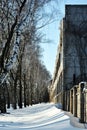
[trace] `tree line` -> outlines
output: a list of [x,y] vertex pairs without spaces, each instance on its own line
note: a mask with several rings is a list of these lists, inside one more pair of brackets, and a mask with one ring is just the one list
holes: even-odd
[[41,59],[42,57],[42,50],[40,46],[41,40],[42,42],[43,37],[42,32],[41,34],[40,29],[49,23],[50,18],[49,15],[44,12],[44,8],[48,3],[52,1],[53,0],[4,0],[0,0],[0,109],[1,113],[5,113],[6,111],[6,104],[9,109],[11,104],[14,109],[16,109],[18,104],[19,108],[21,108],[24,106],[31,105],[35,103],[43,102],[47,102],[49,97],[48,98],[47,84],[51,77],[50,73],[49,72],[46,68]]

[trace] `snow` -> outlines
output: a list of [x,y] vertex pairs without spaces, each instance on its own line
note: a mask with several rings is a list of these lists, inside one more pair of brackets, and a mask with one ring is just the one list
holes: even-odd
[[[68,116],[64,114],[64,110],[63,112],[62,110],[57,108],[54,104],[46,103],[47,104],[43,103],[42,103],[40,104],[39,104],[27,107],[28,108],[19,109],[15,110],[11,109],[6,110],[8,111],[8,114],[0,114],[0,130],[21,130],[19,129],[24,130],[54,130],[52,129],[57,130],[78,130],[78,129],[79,128],[74,127],[71,125],[70,124],[70,120]],[[79,129],[79,130],[85,130],[85,129],[80,128]]]

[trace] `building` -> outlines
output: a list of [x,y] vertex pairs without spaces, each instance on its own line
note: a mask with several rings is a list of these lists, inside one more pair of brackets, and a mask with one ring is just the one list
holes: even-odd
[[65,18],[61,21],[60,30],[60,42],[58,48],[58,52],[56,58],[55,69],[53,78],[52,83],[50,89],[50,101],[57,103],[61,103],[63,107],[64,110],[70,110],[71,106],[71,96],[70,98],[71,91],[74,87],[75,85],[79,85],[79,83],[83,81],[87,82],[87,5],[66,5],[65,10]]

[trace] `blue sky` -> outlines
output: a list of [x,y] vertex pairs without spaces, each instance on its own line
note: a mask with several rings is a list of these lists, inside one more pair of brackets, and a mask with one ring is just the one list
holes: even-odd
[[48,39],[52,40],[52,43],[49,43],[41,44],[41,46],[44,50],[43,54],[43,58],[42,59],[47,69],[51,74],[52,76],[54,72],[54,70],[56,57],[58,44],[59,43],[59,39],[60,35],[59,34],[60,30],[59,32],[60,21],[64,16],[64,10],[65,4],[87,4],[87,0],[59,0],[63,2],[58,3],[60,4],[56,6],[60,9],[61,15],[59,16],[59,20],[58,20],[51,24],[47,25],[44,29],[44,31],[46,39]]

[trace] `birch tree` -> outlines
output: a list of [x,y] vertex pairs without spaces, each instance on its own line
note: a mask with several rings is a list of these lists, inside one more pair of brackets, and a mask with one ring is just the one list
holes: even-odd
[[[17,77],[18,77],[17,73],[18,73],[17,67],[19,66],[18,59],[20,51],[19,52],[19,47],[21,47],[21,43],[24,42],[24,38],[26,42],[25,44],[31,46],[33,49],[34,54],[33,55],[32,54],[32,52],[29,54],[33,56],[34,55],[40,55],[40,53],[37,53],[36,48],[40,47],[35,45],[36,43],[38,46],[38,41],[40,44],[42,35],[40,34],[38,30],[48,24],[51,19],[50,16],[47,20],[45,19],[49,16],[45,13],[44,15],[43,8],[44,10],[44,5],[48,4],[51,0],[11,0],[1,0],[0,3],[0,43],[0,89],[4,90],[2,89],[5,87],[5,83],[7,84],[8,79],[10,79],[12,78],[11,71],[16,79],[13,79],[14,87],[14,91],[16,91],[16,86],[18,89],[18,81]],[[31,76],[32,77],[34,73],[34,78],[32,78],[33,82],[33,86],[36,81],[35,77],[35,73],[37,68],[35,65],[37,63],[32,63],[31,61],[31,66],[29,63],[29,68],[31,68],[32,64],[34,65],[32,69],[29,69],[32,71],[29,71],[29,76]],[[20,73],[20,86],[23,84],[22,81],[23,70],[21,70]],[[33,70],[34,67],[35,72],[32,72]],[[2,93],[1,92],[1,97],[3,97]],[[16,98],[14,101],[16,103]],[[16,105],[15,103],[15,107],[13,108],[16,108]],[[26,36],[27,34],[27,38],[26,40]],[[15,73],[14,75],[14,71],[15,69]],[[40,60],[36,60],[39,61],[40,63]],[[21,62],[22,64],[22,59]],[[28,84],[27,82],[26,85]],[[32,57],[34,58],[36,57]],[[1,102],[3,102],[2,100]],[[0,109],[2,109],[1,107]]]

